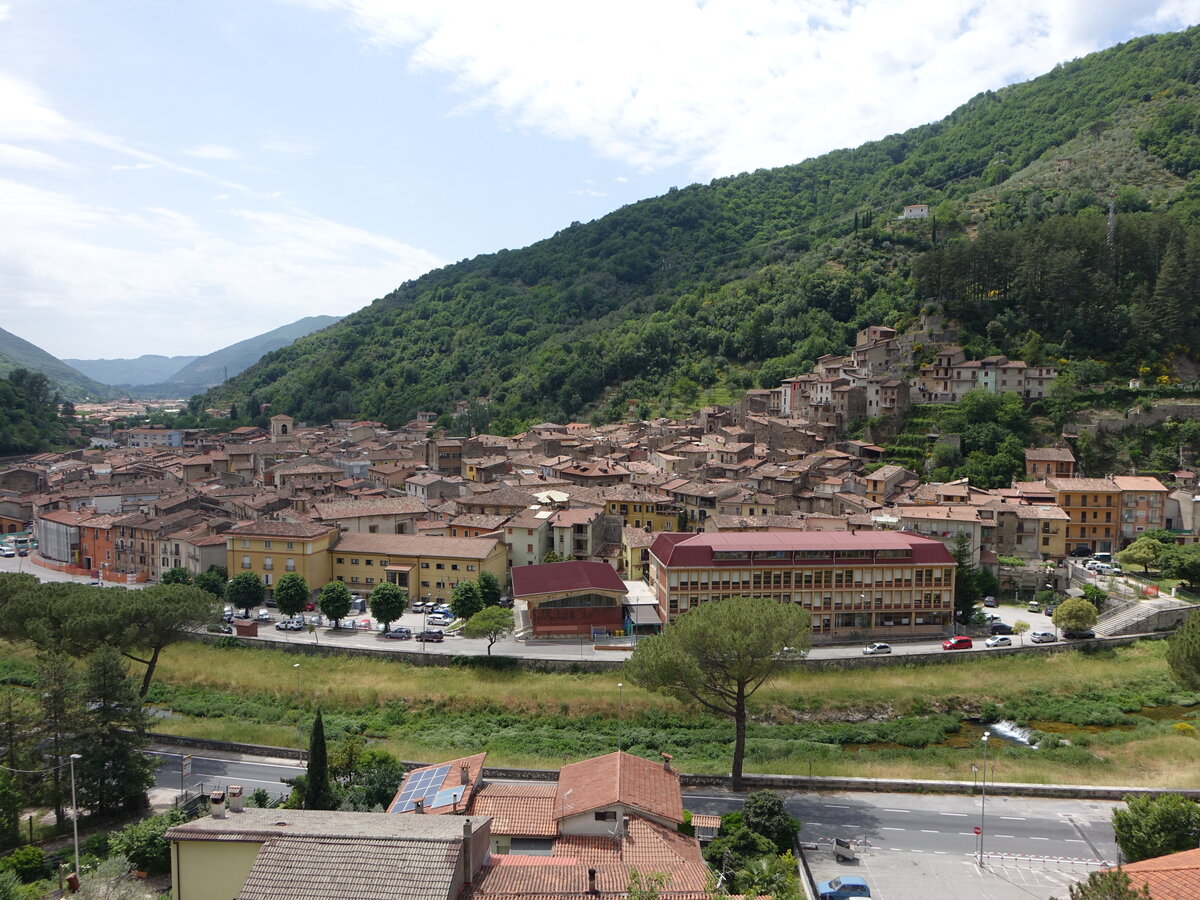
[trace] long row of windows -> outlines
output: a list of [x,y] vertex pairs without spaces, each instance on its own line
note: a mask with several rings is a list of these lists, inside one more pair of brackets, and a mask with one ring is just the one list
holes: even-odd
[[[273,571],[274,566],[272,557],[264,557],[261,561],[261,567],[265,572]],[[245,570],[253,568],[251,556],[243,554],[241,562],[241,568]],[[285,559],[285,571],[290,572],[296,571],[295,559],[292,556]]]
[[[819,612],[845,610],[866,613],[874,611],[895,609],[908,610],[926,610],[949,609],[952,603],[952,596],[949,592],[901,590],[869,595],[850,592],[818,593],[751,593],[750,596],[759,596],[800,605],[807,609]],[[672,617],[701,603],[737,595],[737,591],[729,594],[683,594],[671,593],[668,597],[668,610]]]
[[723,590],[749,589],[767,587],[794,587],[802,589],[834,588],[906,587],[948,586],[952,583],[953,568],[911,568],[873,567],[865,569],[790,569],[745,570],[741,569],[685,571],[669,572],[669,587],[678,588],[707,589],[710,584]]

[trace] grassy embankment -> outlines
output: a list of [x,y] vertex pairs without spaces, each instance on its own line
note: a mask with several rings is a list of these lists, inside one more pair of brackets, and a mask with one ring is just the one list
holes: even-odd
[[[836,774],[873,777],[970,779],[976,749],[956,749],[955,743],[978,749],[977,732],[958,726],[962,715],[1015,719],[1024,723],[1059,722],[1114,730],[1064,732],[1071,745],[1037,751],[991,742],[996,779],[1010,781],[1168,786],[1191,784],[1200,765],[1200,735],[1174,725],[1190,708],[1157,722],[1128,714],[1145,706],[1200,705],[1200,696],[1181,691],[1169,680],[1162,641],[1114,651],[974,659],[954,665],[886,667],[846,672],[790,673],[759,691],[748,744],[747,770],[791,774]],[[325,711],[328,733],[359,732],[405,759],[431,761],[487,749],[491,764],[548,767],[612,750],[615,743],[618,674],[550,674],[459,668],[422,668],[384,660],[330,657],[302,659],[301,685],[306,721],[318,705]],[[160,729],[182,734],[286,746],[295,745],[296,656],[271,651],[231,650],[187,643],[167,651],[152,697],[173,712]],[[637,753],[671,752],[682,771],[727,772],[732,730],[729,723],[626,684],[622,699],[625,746]]]

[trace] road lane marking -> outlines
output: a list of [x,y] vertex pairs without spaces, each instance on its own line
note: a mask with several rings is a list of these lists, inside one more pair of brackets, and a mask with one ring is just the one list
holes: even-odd
[[939,812],[939,815],[946,816],[966,817],[968,814],[963,813],[947,812]]
[[826,808],[830,808],[849,809],[851,806],[847,805],[825,804],[821,804]]
[[893,812],[900,813],[908,813],[911,811],[906,809],[902,809],[884,808],[883,811]]
[[1022,821],[1026,821],[1025,817],[1000,816],[1000,818],[1005,820]]
[[1064,839],[1064,842],[1081,843],[1085,843],[1085,841],[1080,839]]
[[1033,840],[1042,840],[1046,841],[1051,840],[1049,839],[1051,838],[1047,837],[1032,836],[1028,839]]
[[922,829],[921,832],[923,833],[927,833],[938,834],[939,832],[935,830]]
[[1000,834],[995,834],[994,837],[999,838],[1003,838],[1014,839],[1014,835]]
[[883,827],[882,831],[883,830],[904,831],[907,829],[897,827]]

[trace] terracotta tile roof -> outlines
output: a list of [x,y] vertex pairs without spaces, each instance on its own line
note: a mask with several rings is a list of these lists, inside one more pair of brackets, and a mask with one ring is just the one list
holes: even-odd
[[[437,536],[420,534],[412,535],[398,535],[359,533],[349,532],[342,535],[338,544],[338,551],[385,554],[392,556],[437,556],[450,558],[485,559],[495,550],[498,539],[481,537],[470,538]],[[446,522],[434,521],[431,527],[446,528]]]
[[421,900],[456,897],[456,873],[462,851],[461,836],[459,842],[425,841],[418,838],[404,840],[277,838],[263,844],[238,895],[238,900],[279,900],[282,896],[294,900],[364,900],[381,897]]
[[492,817],[491,829],[492,835],[528,837],[555,837],[557,833],[557,824],[553,816],[554,800],[557,790],[557,784],[511,784],[489,783],[481,786],[474,795],[469,810],[471,815]]
[[1200,849],[1193,849],[1125,865],[1124,870],[1130,877],[1135,887],[1145,884],[1149,887],[1152,900],[1200,900]]
[[1052,490],[1067,492],[1093,492],[1097,493],[1118,491],[1118,487],[1115,482],[1107,478],[1046,478],[1046,484]]
[[1025,459],[1031,461],[1069,461],[1073,462],[1076,459],[1070,449],[1064,448],[1030,448],[1025,451]]
[[314,508],[320,519],[329,520],[370,516],[423,514],[427,511],[426,505],[414,497],[388,497],[379,499],[317,503]]
[[560,772],[554,814],[559,819],[588,812],[604,806],[622,804],[649,815],[677,823],[684,821],[679,777],[676,772],[666,770],[662,764],[623,752],[615,752],[564,766]]
[[280,537],[290,537],[306,539],[321,537],[337,529],[328,526],[305,523],[297,523],[260,520],[233,526],[227,533],[228,535],[247,536]]
[[[485,752],[472,756],[409,770],[388,809],[388,813],[407,814],[414,814],[414,810],[405,810],[397,808],[398,801],[405,792],[405,787],[423,774],[446,768],[444,776],[435,782],[427,784],[424,797],[430,801],[425,805],[425,813],[436,814],[464,812],[470,803],[471,795],[479,781],[486,756]],[[460,787],[464,788],[459,801],[436,806],[432,805],[432,797],[442,790],[455,789]],[[467,770],[466,779],[463,781],[462,770],[464,766]]]

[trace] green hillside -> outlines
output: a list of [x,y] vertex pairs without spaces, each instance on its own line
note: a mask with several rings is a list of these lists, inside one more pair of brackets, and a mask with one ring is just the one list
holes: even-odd
[[[447,413],[456,399],[483,400],[477,419],[499,430],[546,418],[617,418],[635,400],[647,413],[804,371],[818,355],[845,348],[855,329],[871,322],[905,326],[931,296],[940,300],[971,329],[971,350],[1110,362],[1113,374],[1161,364],[1179,347],[1195,347],[1198,242],[1192,222],[1200,217],[1200,187],[1191,176],[1200,162],[1200,28],[1181,33],[1140,39],[1064,65],[1030,82],[980,94],[939,122],[794,165],[695,185],[626,207],[589,224],[576,223],[530,247],[478,257],[426,274],[323,331],[273,353],[201,401],[252,410],[262,404],[312,422],[353,415],[399,424],[421,408]],[[930,203],[936,219],[899,223],[895,219],[907,203]],[[1106,215],[1110,198],[1117,208],[1111,238]],[[1165,301],[1169,316],[1151,315]]]
[[0,329],[0,376],[6,376],[17,369],[26,369],[41,373],[47,377],[51,390],[56,391],[65,399],[76,401],[87,399],[96,400],[111,399],[116,393],[112,388],[93,380],[35,345],[7,331]]

